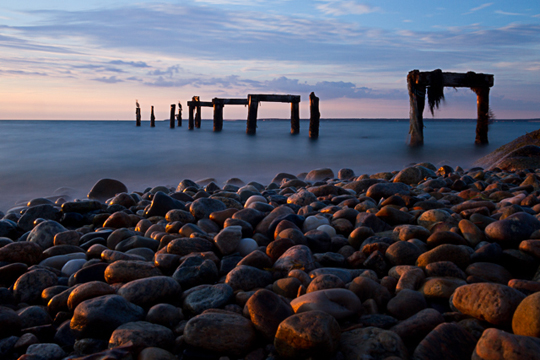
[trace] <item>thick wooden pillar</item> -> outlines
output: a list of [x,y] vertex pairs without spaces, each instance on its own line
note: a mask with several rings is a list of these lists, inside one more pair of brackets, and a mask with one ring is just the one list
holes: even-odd
[[175,118],[176,106],[175,104],[171,104],[170,109],[170,128],[173,129],[175,128]]
[[150,121],[150,125],[151,127],[155,127],[155,121],[154,110],[154,106],[151,106],[151,112]]
[[424,144],[423,127],[423,112],[425,105],[426,86],[417,84],[417,80],[419,75],[419,70],[414,70],[409,73],[407,77],[409,95],[410,99],[410,146],[420,146]]
[[136,126],[141,126],[141,112],[140,107],[138,101],[136,101]]
[[313,92],[309,95],[310,101],[310,116],[309,133],[309,137],[313,139],[317,139],[319,135],[319,124],[320,120],[319,103],[319,99]]
[[293,101],[292,103],[291,101],[291,134],[299,134],[300,130],[300,125],[299,106],[299,102],[297,102]]
[[476,135],[475,144],[488,144],[488,127],[490,115],[489,112],[489,97],[490,87],[479,87],[474,89],[474,90],[477,95],[477,122]]
[[195,96],[194,95],[193,100],[195,103],[195,126],[196,128],[200,128],[201,126],[201,113],[200,98],[199,96]]
[[183,126],[182,125],[182,107],[180,101],[178,104],[177,125],[179,127]]
[[246,133],[250,135],[252,135],[256,134],[257,122],[257,115],[259,102],[258,98],[250,95],[248,99],[248,111],[247,126]]
[[189,110],[188,129],[189,130],[193,130],[194,128],[194,107],[193,102],[189,102],[188,104]]
[[213,107],[214,112],[213,121],[213,130],[214,132],[218,132],[222,131],[223,123],[223,109],[224,105],[222,102],[214,100]]

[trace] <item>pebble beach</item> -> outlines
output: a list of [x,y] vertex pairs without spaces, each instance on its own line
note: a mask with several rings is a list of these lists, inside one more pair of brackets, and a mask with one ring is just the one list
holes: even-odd
[[345,167],[336,172],[326,167],[300,174],[278,173],[268,185],[232,178],[221,184],[211,178],[195,182],[184,178],[176,187],[159,186],[143,189],[129,189],[119,180],[102,179],[93,186],[84,200],[61,196],[33,199],[23,206],[7,210],[0,221],[0,358],[25,360],[96,359],[221,359],[328,359],[341,360],[374,359],[540,359],[540,178],[534,169],[435,166],[430,163],[419,163],[397,171],[360,175]]

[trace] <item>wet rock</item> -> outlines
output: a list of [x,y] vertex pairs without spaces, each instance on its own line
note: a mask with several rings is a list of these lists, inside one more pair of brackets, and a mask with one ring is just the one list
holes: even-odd
[[65,351],[57,344],[53,343],[41,343],[39,344],[33,344],[28,347],[26,353],[28,355],[37,355],[46,360],[59,360],[65,357],[66,355]]
[[173,274],[172,278],[177,281],[184,290],[202,284],[213,284],[219,279],[219,272],[216,265],[212,260],[205,259],[201,256],[197,255],[188,258],[179,266]]
[[38,326],[51,324],[52,320],[47,310],[42,307],[38,306],[29,306],[21,310],[17,313],[21,321],[21,328],[24,329],[33,327]]
[[339,325],[333,316],[321,311],[310,311],[290,316],[280,323],[274,341],[274,345],[278,353],[285,358],[307,358],[311,356],[326,358],[330,358],[337,350],[339,346],[341,331]]
[[390,329],[399,335],[405,344],[411,345],[416,344],[422,340],[428,333],[432,331],[435,327],[444,322],[444,317],[437,310],[430,308],[428,308],[423,310],[394,326]]
[[142,261],[133,261],[119,260],[108,265],[104,273],[105,281],[110,284],[117,283],[126,283],[138,279],[162,275],[161,271],[152,264],[153,263]]
[[441,359],[458,360],[470,358],[475,348],[476,340],[467,330],[457,324],[449,323],[444,323],[439,325],[428,334],[420,343],[415,350],[413,355],[414,359],[422,360]]
[[538,338],[540,337],[540,293],[534,293],[534,294],[527,296],[517,307],[512,319],[512,329],[514,334],[517,335],[530,336]]
[[452,262],[460,268],[465,269],[469,265],[470,261],[470,256],[468,251],[464,248],[460,246],[456,245],[447,244],[443,244],[436,247],[431,250],[420,255],[417,260],[416,264],[420,267],[425,268],[428,264],[441,261],[448,261]]
[[33,229],[28,236],[27,241],[35,243],[39,245],[43,249],[48,249],[54,245],[54,236],[58,233],[64,232],[68,230],[55,221],[50,220],[48,221],[44,221],[37,225]]
[[395,227],[393,231],[397,238],[402,241],[406,241],[412,239],[418,239],[424,241],[428,238],[431,234],[425,227],[416,225],[409,225],[403,224],[405,225],[400,225]]
[[427,304],[424,297],[420,292],[412,290],[407,289],[403,289],[393,298],[388,302],[387,307],[388,312],[393,316],[401,320],[409,318],[420,311],[426,308]]
[[22,321],[21,320],[15,311],[8,307],[0,306],[0,338],[4,338],[13,335],[18,335],[22,325]]
[[503,248],[517,248],[522,240],[527,240],[533,232],[540,229],[540,221],[533,216],[524,212],[520,212],[512,215],[505,219],[497,221],[488,225],[485,229],[486,236],[492,241],[498,242]]
[[233,288],[226,284],[218,284],[214,285],[201,285],[191,289],[183,301],[183,308],[193,314],[199,314],[206,310],[213,308],[220,308],[229,302],[233,295]]
[[322,274],[315,277],[310,283],[306,291],[308,293],[320,290],[339,288],[345,288],[345,283],[342,279],[335,275],[331,274]]
[[170,329],[161,325],[151,323],[144,321],[137,321],[123,324],[114,330],[109,340],[109,348],[113,348],[131,343],[133,347],[133,352],[138,353],[148,347],[156,347],[166,349],[171,349],[174,345],[174,334]]
[[245,355],[251,350],[255,343],[256,337],[256,332],[251,322],[242,316],[231,312],[223,311],[211,311],[196,316],[190,319],[187,323],[184,330],[184,341],[189,345],[216,353],[237,357]]
[[296,314],[308,311],[317,310],[325,312],[333,316],[338,320],[340,320],[353,315],[358,314],[362,311],[362,306],[360,301],[356,295],[352,291],[345,289],[328,289],[324,290],[318,290],[301,296],[291,301],[291,305]]
[[419,290],[424,296],[427,299],[449,299],[454,292],[456,288],[467,284],[465,280],[457,278],[443,277],[435,277],[433,278],[427,278],[422,286]]
[[312,271],[315,267],[313,256],[310,248],[304,245],[296,245],[288,249],[285,253],[279,257],[279,259],[273,264],[273,269],[280,271],[288,272],[294,269],[300,268],[307,272]]
[[510,272],[500,265],[488,262],[475,262],[467,267],[465,271],[469,276],[473,276],[478,279],[488,282],[494,282],[506,285],[513,277]]
[[8,244],[0,248],[0,261],[11,263],[23,263],[30,266],[36,264],[40,262],[43,256],[43,249],[38,244],[31,242],[25,241],[21,241]]
[[70,326],[72,330],[76,333],[76,337],[80,339],[88,337],[102,339],[108,339],[111,333],[120,325],[130,322],[142,320],[144,317],[144,310],[140,307],[129,302],[119,295],[106,295],[86,300],[78,304],[74,311]]
[[81,302],[92,298],[111,294],[115,294],[115,290],[109,285],[101,281],[92,281],[80,285],[71,291],[67,301],[67,305],[69,310],[73,310]]
[[391,295],[387,288],[375,281],[366,277],[358,276],[352,280],[352,281],[349,285],[349,289],[357,295],[362,302],[363,302],[369,299],[374,299],[379,309],[386,309],[387,303],[391,300]]
[[200,253],[210,251],[213,249],[213,245],[210,241],[203,238],[195,237],[193,238],[186,237],[173,240],[167,245],[167,253],[175,255],[183,256],[187,255],[191,253]]
[[285,319],[294,314],[294,312],[290,305],[280,297],[271,291],[265,289],[261,289],[254,293],[249,299],[246,304],[247,309],[251,320],[256,330],[263,334],[266,339],[273,340],[279,325]]
[[233,288],[233,290],[242,290],[247,291],[251,290],[255,288],[261,288],[266,286],[272,283],[272,275],[270,272],[258,269],[254,267],[243,265],[241,265],[236,267],[231,271],[227,275],[225,282],[227,284]]
[[494,328],[489,328],[485,330],[477,343],[471,358],[473,360],[483,360],[500,359],[509,360],[532,359],[540,359],[540,339],[532,337],[516,335]]
[[184,317],[181,309],[173,305],[164,303],[160,303],[153,306],[149,309],[147,314],[145,320],[152,323],[157,324],[173,329],[182,321]]
[[91,189],[87,196],[90,199],[94,199],[103,202],[108,199],[114,197],[116,194],[121,193],[128,192],[127,188],[124,184],[117,180],[111,179],[100,179]]
[[199,198],[192,202],[190,207],[190,211],[193,216],[197,219],[209,218],[210,214],[217,211],[221,211],[227,208],[225,204],[221,201],[215,199],[209,198]]
[[385,253],[385,257],[388,262],[393,266],[400,265],[414,265],[419,256],[422,254],[422,251],[415,245],[406,241],[399,241],[394,243],[389,246]]
[[14,295],[19,302],[30,303],[34,303],[40,300],[42,291],[48,287],[56,285],[58,281],[57,277],[53,272],[40,268],[27,272],[18,278],[13,287],[13,291]]
[[478,283],[458,287],[455,292],[452,299],[452,303],[460,312],[488,322],[495,325],[510,325],[512,321],[512,317],[518,305],[525,297],[523,294],[516,290],[504,285],[492,283]]
[[320,169],[311,170],[306,176],[305,181],[312,182],[321,181],[327,178],[334,178],[334,174],[332,170],[328,168],[318,168]]
[[173,198],[161,191],[155,193],[150,206],[145,212],[145,216],[148,218],[154,216],[164,216],[171,210],[175,209],[182,210],[186,210],[185,206],[182,202],[178,200]]
[[154,276],[146,278],[131,281],[122,286],[118,291],[118,295],[123,297],[130,302],[144,308],[148,308],[158,303],[168,303],[177,301],[183,291],[177,281],[172,278],[164,276]]
[[220,231],[214,238],[215,245],[220,251],[224,255],[228,255],[235,252],[240,243],[242,239],[242,228],[239,226],[230,226]]
[[358,359],[375,359],[379,360],[396,358],[407,359],[407,351],[400,337],[394,332],[373,327],[367,327],[365,328],[358,328],[343,332],[341,337],[340,348],[347,360]]
[[373,185],[369,187],[365,195],[369,197],[378,202],[381,198],[386,198],[397,194],[406,195],[410,195],[411,191],[409,185],[402,183],[399,182],[395,183],[378,183]]
[[367,227],[372,229],[376,233],[385,231],[392,230],[392,227],[382,220],[378,218],[375,214],[362,212],[357,215],[355,227]]
[[17,224],[19,227],[25,231],[29,231],[33,229],[34,225],[34,221],[39,218],[48,220],[59,221],[62,215],[60,209],[50,204],[41,204],[43,205],[38,205],[28,208],[18,221]]

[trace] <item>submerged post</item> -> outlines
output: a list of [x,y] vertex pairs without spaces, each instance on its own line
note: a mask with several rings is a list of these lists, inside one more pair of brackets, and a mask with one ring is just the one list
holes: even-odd
[[410,136],[410,146],[418,146],[423,145],[424,141],[423,130],[423,112],[425,105],[426,86],[418,84],[419,70],[414,70],[408,73],[407,79],[410,102],[410,128],[409,132]]
[[137,100],[136,101],[136,126],[141,126],[141,113],[140,106]]
[[170,128],[173,129],[175,128],[175,114],[176,106],[175,104],[171,104],[170,111]]
[[300,125],[299,106],[299,102],[293,101],[291,103],[291,134],[299,134],[300,130]]
[[222,130],[223,126],[223,112],[224,102],[217,99],[213,99],[213,108],[214,112],[213,121],[213,131],[215,132],[219,132]]
[[480,87],[478,88],[473,88],[473,90],[477,95],[477,120],[476,135],[475,144],[488,144],[488,126],[490,117],[489,104],[489,97],[490,87]]
[[177,123],[178,127],[181,127],[182,125],[182,106],[180,102],[178,102],[178,106]]
[[196,128],[200,128],[201,126],[201,113],[200,98],[199,96],[195,96],[194,95],[193,100],[195,103],[195,111],[196,109],[195,116],[195,126]]
[[155,121],[154,110],[154,106],[151,106],[151,112],[150,121],[150,125],[151,127],[155,127]]
[[315,95],[313,91],[309,96],[310,100],[310,116],[309,133],[309,137],[313,139],[317,139],[319,135],[319,123],[320,119],[319,104],[319,98]]
[[257,122],[257,115],[259,102],[258,97],[251,95],[249,95],[248,102],[248,110],[247,127],[246,132],[248,135],[252,135],[256,134]]
[[193,102],[188,102],[189,112],[188,128],[189,130],[193,130],[194,128],[194,107]]

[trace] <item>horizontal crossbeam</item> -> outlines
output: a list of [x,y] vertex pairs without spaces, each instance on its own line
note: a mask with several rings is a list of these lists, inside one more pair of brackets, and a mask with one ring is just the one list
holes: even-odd
[[250,94],[247,98],[251,98],[256,101],[263,102],[280,102],[299,103],[300,101],[300,95],[279,95],[273,94],[269,95],[263,94]]
[[[490,74],[476,73],[474,72],[462,73],[442,72],[442,85],[448,87],[492,87],[494,84],[494,75]],[[416,81],[416,85],[429,86],[432,84],[432,78],[433,72],[419,72]]]

